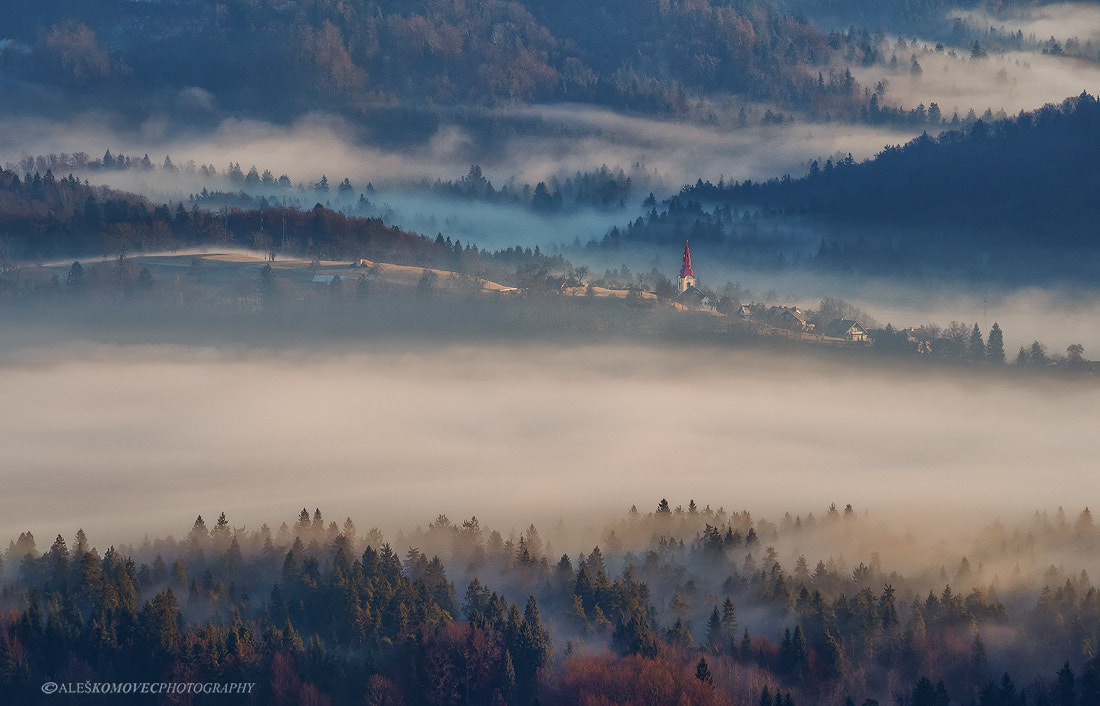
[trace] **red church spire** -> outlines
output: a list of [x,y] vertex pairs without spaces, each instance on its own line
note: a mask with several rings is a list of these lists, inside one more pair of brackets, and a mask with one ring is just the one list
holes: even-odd
[[685,247],[680,275],[681,278],[688,277],[694,277],[691,265],[691,258],[688,241],[685,241]]

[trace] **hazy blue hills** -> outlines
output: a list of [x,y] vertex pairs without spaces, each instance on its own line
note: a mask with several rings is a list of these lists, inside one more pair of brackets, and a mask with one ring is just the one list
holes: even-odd
[[812,164],[806,177],[723,184],[700,182],[683,190],[679,201],[739,205],[759,208],[764,214],[800,216],[824,228],[825,235],[815,256],[819,263],[846,266],[944,262],[951,258],[982,260],[987,268],[999,260],[1013,267],[1041,268],[1044,262],[1028,262],[1038,250],[1051,262],[1069,253],[1085,275],[1097,246],[1096,225],[1100,212],[1100,174],[1095,167],[1100,148],[1100,104],[1092,95],[1085,94],[1011,118],[990,123],[980,120],[963,129],[946,131],[937,136],[923,135],[902,146],[887,147],[873,159],[860,163],[849,160]]

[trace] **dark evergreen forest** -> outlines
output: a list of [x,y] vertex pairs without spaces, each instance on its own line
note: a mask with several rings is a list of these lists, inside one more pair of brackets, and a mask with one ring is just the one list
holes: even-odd
[[992,123],[979,119],[965,127],[919,137],[904,145],[889,146],[875,157],[860,164],[850,159],[813,161],[806,176],[755,182],[697,182],[657,208],[654,200],[648,215],[607,234],[597,246],[613,249],[641,243],[665,243],[685,239],[737,261],[777,265],[807,264],[835,270],[897,275],[944,272],[1005,282],[1067,280],[1095,281],[1099,179],[1094,162],[1100,147],[1100,103],[1089,93]]
[[[930,562],[914,558],[921,542],[889,535],[878,521],[832,505],[819,518],[785,515],[779,522],[689,503],[687,509],[661,501],[653,513],[630,512],[606,525],[600,545],[575,555],[557,554],[535,526],[505,535],[471,518],[456,524],[443,515],[391,546],[376,528],[361,534],[352,518],[327,522],[319,508],[277,528],[236,529],[223,512],[211,525],[200,516],[179,540],[170,536],[98,551],[82,530],[69,540],[59,535],[41,550],[29,531],[12,540],[3,556],[0,631],[0,687],[13,703],[52,703],[40,688],[47,680],[67,686],[105,682],[249,682],[252,694],[223,697],[218,703],[313,704],[763,704],[978,704],[1095,704],[1100,697],[1100,667],[1093,646],[1100,637],[1100,595],[1077,561],[1094,554],[1098,534],[1087,508],[1074,518],[1037,513],[1019,526],[990,525],[975,536],[965,555],[954,552]],[[850,556],[807,555],[794,548],[818,541]],[[1057,567],[1033,560],[1052,551],[1070,562]]]

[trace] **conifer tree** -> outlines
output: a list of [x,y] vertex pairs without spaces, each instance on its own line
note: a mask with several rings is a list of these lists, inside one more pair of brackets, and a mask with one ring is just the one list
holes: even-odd
[[1003,334],[998,324],[995,321],[990,331],[986,348],[986,356],[989,361],[994,364],[1003,364],[1005,361],[1005,356]]
[[1053,693],[1053,703],[1057,706],[1075,706],[1077,702],[1076,697],[1076,679],[1068,659],[1057,675],[1057,680],[1054,686]]
[[85,278],[84,270],[79,261],[74,261],[70,268],[66,278],[66,286],[71,293],[79,293],[84,290]]
[[708,621],[706,637],[706,647],[718,654],[721,651],[722,645],[725,642],[723,638],[725,633],[722,622],[721,616],[717,607],[715,605]]
[[986,347],[981,332],[977,323],[975,323],[970,336],[968,357],[972,360],[977,361],[983,361],[986,357]]
[[721,621],[726,635],[733,636],[736,625],[736,613],[734,604],[728,595],[723,603]]
[[713,684],[713,678],[707,662],[704,655],[700,659],[697,665],[696,672],[696,678],[705,684]]
[[506,648],[504,652],[499,679],[499,689],[506,703],[513,703],[515,699],[516,689],[516,675],[514,665],[510,651]]

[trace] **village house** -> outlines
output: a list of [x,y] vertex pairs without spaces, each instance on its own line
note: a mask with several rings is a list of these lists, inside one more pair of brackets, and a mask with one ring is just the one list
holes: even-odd
[[773,307],[769,314],[770,321],[777,327],[793,331],[806,332],[811,332],[814,328],[814,324],[810,323],[804,313],[798,307]]
[[831,322],[826,328],[825,335],[832,338],[838,338],[846,341],[855,342],[867,342],[869,339],[867,331],[857,320],[837,319]]

